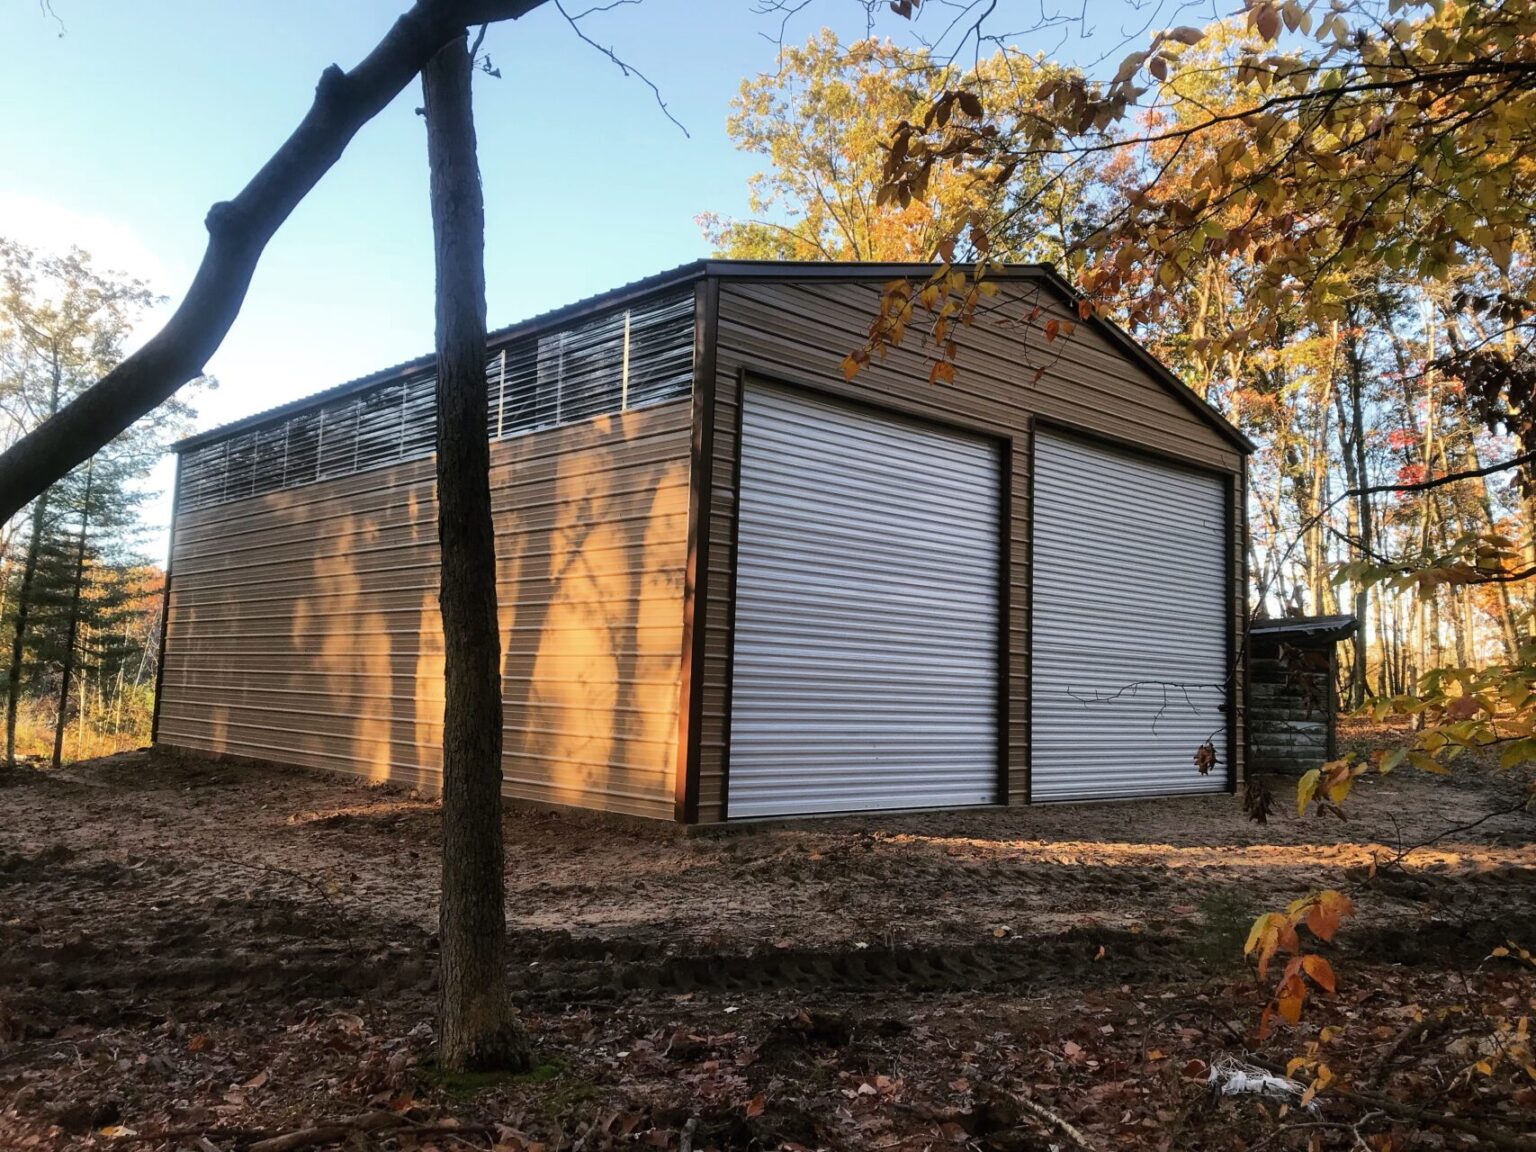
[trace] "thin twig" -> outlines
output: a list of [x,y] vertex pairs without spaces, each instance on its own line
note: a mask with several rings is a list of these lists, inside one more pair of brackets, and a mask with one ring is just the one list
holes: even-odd
[[[1377,1110],[1404,1120],[1434,1124],[1472,1135],[1492,1146],[1517,1152],[1536,1152],[1536,1138],[1525,1136],[1509,1129],[1476,1122],[1389,1099],[1335,1088],[1333,1094],[1338,1097]],[[1509,1117],[1524,1123],[1532,1123],[1532,1118]]]
[[1472,830],[1491,820],[1507,815],[1511,815],[1527,810],[1530,802],[1523,798],[1512,804],[1495,810],[1467,823],[1446,828],[1426,839],[1400,849],[1396,855],[1377,868],[1378,873],[1387,869],[1400,866],[1407,856],[1418,850],[1432,846],[1447,837]]
[[267,1138],[250,1145],[248,1152],[294,1152],[327,1144],[339,1143],[359,1134],[386,1131],[418,1137],[453,1135],[493,1135],[495,1130],[489,1125],[443,1123],[421,1124],[413,1123],[394,1113],[376,1111],[324,1123]]
[[[658,86],[640,69],[620,58],[612,47],[603,45],[590,37],[578,23],[580,16],[574,17],[567,11],[561,0],[554,0],[555,6],[579,38],[614,63],[626,77],[633,76],[649,87],[662,114],[679,129],[685,137],[692,138],[684,124],[671,113]],[[607,9],[588,9],[582,16],[592,11],[602,11]]]
[[1016,1096],[1015,1098],[1023,1109],[1040,1120],[1049,1124],[1087,1152],[1098,1152],[1097,1146],[1090,1141],[1082,1132],[1069,1122],[1051,1110],[1026,1097]]

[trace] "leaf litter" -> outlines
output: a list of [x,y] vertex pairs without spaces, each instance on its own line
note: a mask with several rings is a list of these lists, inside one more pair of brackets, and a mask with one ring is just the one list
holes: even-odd
[[[510,984],[539,1046],[540,1067],[524,1077],[455,1080],[432,1070],[437,810],[430,798],[311,773],[132,754],[29,776],[12,789],[0,843],[0,1148],[248,1149],[298,1134],[321,1146],[595,1152],[609,1148],[1176,1148],[1352,1148],[1358,1130],[1368,1147],[1455,1147],[1470,1136],[1452,1121],[1519,1132],[1536,1116],[1536,1078],[1516,1062],[1536,993],[1525,949],[1536,937],[1536,869],[1527,824],[1505,819],[1421,854],[1403,887],[1372,892],[1329,950],[1338,985],[1299,1026],[1254,1039],[1263,991],[1239,959],[1252,908],[1315,884],[1320,871],[1364,870],[1374,855],[1489,802],[1474,781],[1447,788],[1404,778],[1362,793],[1347,828],[1277,813],[1263,827],[1243,821],[1235,798],[816,822],[757,832],[690,836],[572,814],[508,812]],[[1306,1102],[1211,1094],[1211,1077],[1234,1065],[1277,1078],[1299,1057],[1295,1083],[1331,1079]]]

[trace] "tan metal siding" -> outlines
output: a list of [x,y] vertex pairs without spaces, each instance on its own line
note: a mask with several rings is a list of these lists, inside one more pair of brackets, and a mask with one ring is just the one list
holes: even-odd
[[[350,772],[370,778],[435,788],[440,772],[442,669],[433,461],[428,458],[177,516],[159,739],[165,745]],[[498,543],[505,708],[505,792],[524,798],[670,819],[677,725],[691,403],[682,400],[493,443],[491,482]]]
[[527,799],[668,819],[673,818],[686,556],[691,402],[685,399],[563,429],[493,442],[491,484],[498,545],[498,592],[503,632],[506,790]]
[[[711,572],[705,610],[704,666],[697,686],[703,697],[699,763],[699,820],[709,822],[723,819],[727,768],[728,660],[732,581],[718,576],[731,571],[734,520],[740,371],[748,369],[943,422],[959,422],[1012,441],[1008,683],[1009,803],[1021,803],[1027,798],[1028,716],[1028,553],[1030,505],[1029,429],[1034,416],[1235,474],[1243,463],[1239,451],[1139,364],[1127,358],[1091,325],[1080,325],[1070,339],[1043,345],[1039,327],[1050,314],[1068,317],[1046,290],[1029,283],[1003,283],[996,301],[1016,320],[1038,305],[1043,309],[1033,325],[1000,323],[998,311],[957,335],[961,350],[955,385],[928,385],[928,359],[915,325],[908,346],[865,369],[850,385],[839,367],[845,354],[861,346],[876,310],[877,286],[847,282],[725,282],[720,287],[709,553]],[[1042,363],[1047,369],[1036,382],[1033,369]]]

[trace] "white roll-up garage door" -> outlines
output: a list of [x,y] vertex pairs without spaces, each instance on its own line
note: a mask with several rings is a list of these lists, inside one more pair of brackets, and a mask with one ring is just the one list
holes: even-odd
[[[1145,796],[1218,791],[1226,788],[1225,715],[1229,617],[1225,499],[1220,478],[1040,430],[1034,439],[1031,700],[1031,798],[1036,801]],[[1193,757],[1207,740],[1215,745],[1219,762],[1208,775],[1200,775]]]
[[753,382],[744,389],[728,806],[732,818],[864,810],[974,805],[996,801],[998,784],[998,660],[1000,463],[998,447],[991,443],[815,398],[800,391]]

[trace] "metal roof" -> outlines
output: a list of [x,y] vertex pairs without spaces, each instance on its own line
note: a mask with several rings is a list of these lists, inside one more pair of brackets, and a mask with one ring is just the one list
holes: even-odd
[[1358,621],[1353,614],[1294,617],[1255,620],[1250,623],[1249,632],[1253,636],[1293,643],[1327,644],[1343,640],[1354,634],[1358,627]]
[[[707,278],[738,280],[882,280],[928,276],[936,266],[930,263],[733,260],[706,259],[693,261],[536,315],[488,333],[487,342],[490,349],[642,296],[682,286]],[[434,368],[435,354],[428,354],[377,371],[314,394],[193,435],[172,445],[172,451],[181,452],[281,419],[310,408],[377,385],[421,374]],[[1217,410],[1197,396],[1160,361],[1115,324],[1095,317],[1090,323],[1106,335],[1118,349],[1147,369],[1188,407],[1243,452],[1252,452],[1256,446]],[[988,277],[1038,280],[1074,306],[1081,297],[1051,264],[1011,264],[992,269]],[[968,271],[972,265],[955,266]]]

